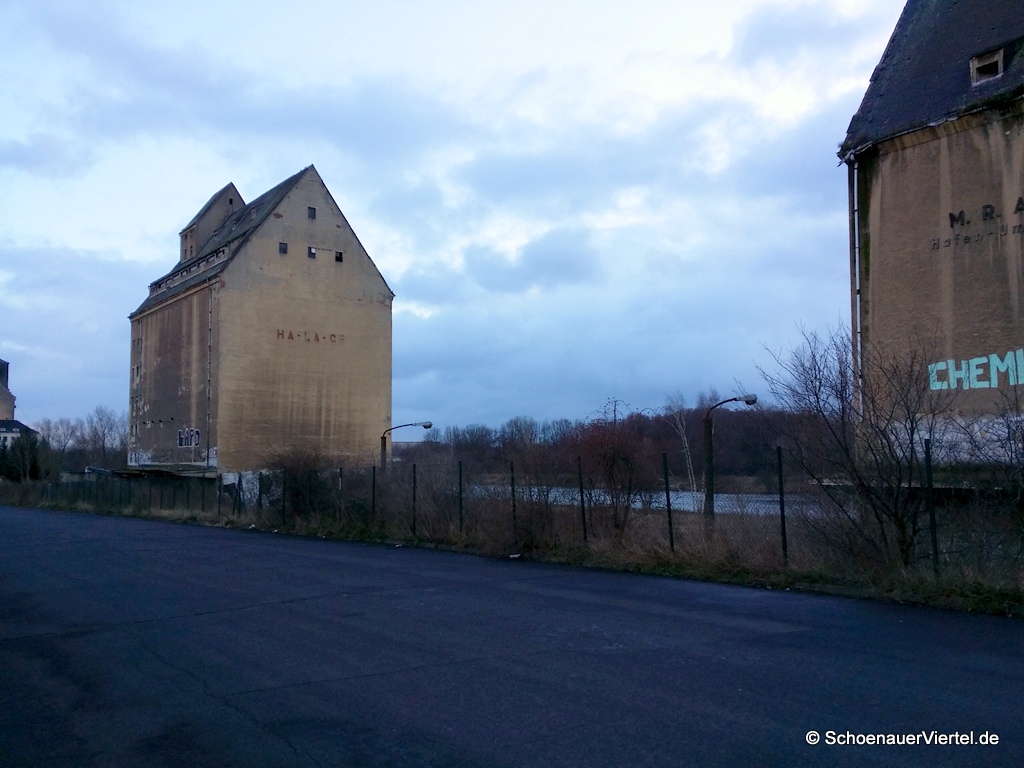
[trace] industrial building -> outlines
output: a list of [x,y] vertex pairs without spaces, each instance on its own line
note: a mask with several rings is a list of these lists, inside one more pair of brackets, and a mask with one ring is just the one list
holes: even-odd
[[14,416],[16,399],[9,389],[9,362],[0,359],[0,421],[5,420],[13,420]]
[[980,415],[997,409],[1024,384],[1024,10],[1019,3],[1002,0],[908,0],[839,152],[849,172],[853,333],[857,360],[869,344],[905,350],[912,344],[928,357],[929,386],[936,391],[956,390],[962,410]]
[[9,389],[9,362],[0,359],[0,450],[8,448],[15,440],[35,432],[24,424],[14,419],[16,399]]
[[277,457],[301,450],[334,462],[373,461],[382,432],[391,426],[392,293],[314,167],[309,166],[247,204],[232,183],[217,192],[181,232],[179,258],[172,269],[149,286],[149,295],[131,315],[129,431],[129,465],[195,472],[254,470],[270,466]]

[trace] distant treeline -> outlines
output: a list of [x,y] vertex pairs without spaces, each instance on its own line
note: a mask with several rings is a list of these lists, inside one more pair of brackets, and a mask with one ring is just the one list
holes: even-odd
[[[509,472],[510,462],[528,474],[558,474],[574,478],[578,463],[609,473],[630,473],[640,485],[657,485],[661,480],[662,454],[666,454],[669,471],[675,478],[692,480],[695,487],[701,487],[704,462],[703,422],[708,408],[723,399],[714,392],[701,396],[696,408],[672,401],[659,411],[633,411],[612,399],[598,415],[588,420],[561,419],[541,421],[526,416],[512,418],[496,429],[481,424],[430,429],[423,442],[406,445],[395,458],[404,462],[427,462],[445,457],[463,462],[468,472],[501,474]],[[769,408],[750,409],[740,405],[733,410],[718,408],[713,413],[714,438],[713,447],[716,475],[723,478],[767,477],[776,471],[774,447],[787,422],[801,417],[795,413]]]
[[55,479],[62,472],[81,472],[87,465],[111,469],[122,467],[126,464],[128,441],[128,421],[126,413],[118,414],[109,408],[98,406],[84,418],[43,419],[32,426],[36,433],[15,439],[10,446],[0,446],[0,477],[8,481]]

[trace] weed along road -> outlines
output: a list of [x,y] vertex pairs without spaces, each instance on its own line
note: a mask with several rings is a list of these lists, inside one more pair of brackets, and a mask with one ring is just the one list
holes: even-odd
[[813,595],[777,592],[388,546],[345,543],[82,514],[0,507],[0,766],[960,766],[1023,765],[1024,621]]

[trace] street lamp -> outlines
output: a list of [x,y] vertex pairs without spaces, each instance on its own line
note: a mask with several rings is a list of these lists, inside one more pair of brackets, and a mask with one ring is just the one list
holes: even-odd
[[714,514],[714,477],[713,454],[713,430],[712,411],[720,406],[728,403],[741,401],[750,407],[757,403],[757,394],[744,394],[723,400],[713,405],[706,410],[703,420],[703,436],[705,493],[704,514],[711,518]]
[[384,431],[380,439],[380,466],[383,471],[386,463],[386,453],[387,437],[388,433],[396,429],[413,426],[420,426],[427,430],[433,427],[432,422],[426,421],[424,422],[417,422],[399,425],[390,428]]

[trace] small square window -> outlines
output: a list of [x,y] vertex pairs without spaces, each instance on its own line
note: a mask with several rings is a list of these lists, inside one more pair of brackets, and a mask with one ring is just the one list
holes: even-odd
[[283,255],[288,253],[288,244],[284,242],[279,242],[279,254]]
[[307,214],[309,219],[312,220],[316,219],[316,207],[307,207]]
[[1003,73],[1003,67],[1004,61],[1003,57],[1004,49],[999,50],[976,56],[971,59],[971,77],[972,85],[975,86],[993,79],[1000,77]]
[[316,258],[316,248],[312,247],[309,247],[307,253],[308,257],[311,258]]
[[343,255],[342,251],[335,251],[335,261],[339,263],[343,262]]

